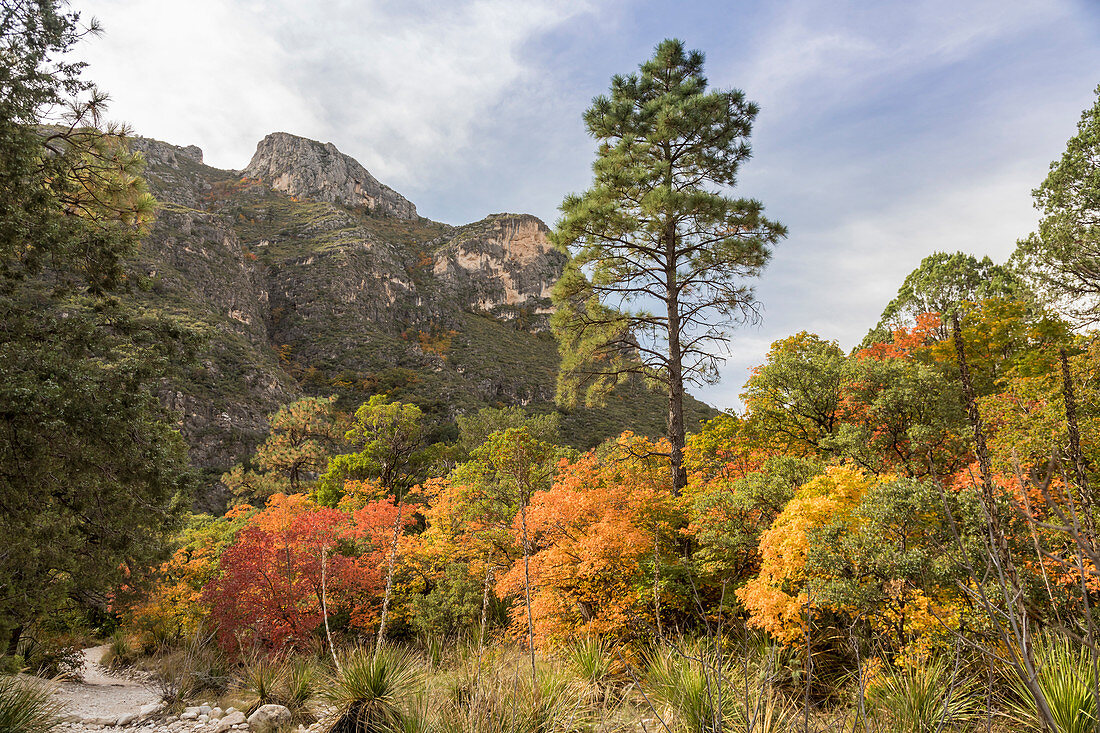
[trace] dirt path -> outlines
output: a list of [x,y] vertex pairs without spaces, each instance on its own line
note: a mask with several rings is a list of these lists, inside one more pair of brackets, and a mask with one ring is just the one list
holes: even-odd
[[61,705],[64,716],[73,721],[80,720],[88,722],[101,721],[100,724],[107,724],[127,715],[137,716],[143,707],[160,701],[155,691],[137,681],[113,676],[99,663],[107,649],[106,645],[84,649],[83,682],[58,682],[53,692],[55,700]]

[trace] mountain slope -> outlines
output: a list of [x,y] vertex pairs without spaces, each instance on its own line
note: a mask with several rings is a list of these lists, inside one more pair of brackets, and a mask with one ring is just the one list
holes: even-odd
[[[379,391],[420,405],[437,421],[440,438],[452,433],[455,415],[485,406],[522,405],[539,412],[552,411],[558,355],[547,325],[550,289],[566,261],[548,242],[546,225],[526,214],[497,214],[459,228],[419,217],[414,205],[331,145],[276,132],[260,142],[252,162],[240,173],[205,166],[199,150],[138,138],[132,144],[147,157],[146,177],[162,206],[135,266],[138,297],[143,306],[191,325],[206,336],[197,365],[184,369],[165,389],[165,400],[177,409],[196,464],[206,471],[208,489],[200,504],[214,507],[221,501],[216,480],[231,464],[243,460],[266,433],[265,415],[298,396],[338,394],[348,410]],[[572,444],[585,449],[627,428],[654,436],[664,431],[665,399],[640,387],[614,395],[607,408],[563,412],[564,437]],[[689,424],[714,414],[711,407],[692,401]]]

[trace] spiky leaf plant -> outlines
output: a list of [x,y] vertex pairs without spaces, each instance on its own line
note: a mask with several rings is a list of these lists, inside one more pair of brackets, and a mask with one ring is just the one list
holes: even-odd
[[971,681],[965,678],[946,658],[935,657],[904,666],[885,665],[867,689],[867,703],[872,716],[889,724],[890,730],[899,733],[930,733],[962,727],[978,718],[981,710],[981,702]]
[[[1067,639],[1046,637],[1036,639],[1034,650],[1038,685],[1051,712],[1056,733],[1095,733],[1098,725],[1096,691],[1098,684],[1093,675],[1091,654],[1087,646],[1073,644]],[[1041,722],[1036,699],[1018,675],[1012,674],[1008,679],[1012,694],[1007,706],[1012,717],[1021,722],[1040,728]]]
[[672,646],[663,646],[649,652],[646,657],[645,678],[643,687],[667,725],[692,733],[722,733],[733,728],[733,723],[738,720],[740,711],[736,692],[726,681],[725,670],[721,670],[714,655],[700,645],[682,650]]
[[337,708],[338,716],[329,733],[389,733],[395,730],[401,730],[410,708],[423,679],[422,669],[413,655],[390,647],[384,647],[375,652],[359,649],[346,656],[324,694],[327,700]]
[[59,710],[46,688],[38,684],[12,676],[0,677],[0,731],[7,733],[45,733],[54,729],[58,722],[57,717]]
[[265,704],[283,704],[283,692],[286,686],[289,669],[286,663],[280,660],[261,656],[255,656],[244,663],[236,690],[243,708],[248,715]]
[[289,709],[294,719],[299,722],[312,722],[316,719],[312,706],[316,691],[317,674],[315,665],[309,659],[302,659],[289,664],[286,668],[282,687],[278,692],[279,702]]

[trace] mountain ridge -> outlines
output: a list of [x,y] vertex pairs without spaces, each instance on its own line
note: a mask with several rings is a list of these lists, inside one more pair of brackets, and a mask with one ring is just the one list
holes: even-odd
[[[665,400],[639,383],[618,392],[608,407],[561,410],[554,405],[558,347],[549,333],[550,290],[567,260],[549,241],[547,224],[529,214],[495,214],[458,227],[419,217],[413,204],[332,145],[275,132],[261,140],[250,164],[239,172],[206,166],[199,148],[134,137],[131,144],[146,157],[146,179],[161,205],[134,265],[137,296],[144,307],[187,324],[206,336],[197,365],[182,370],[164,388],[163,400],[177,411],[195,463],[204,471],[206,488],[199,506],[215,507],[226,498],[216,479],[233,464],[244,460],[266,432],[266,416],[285,403],[304,395],[337,395],[350,410],[376,392],[419,404],[437,423],[438,438],[453,437],[455,416],[485,406],[522,405],[535,412],[560,411],[567,442],[584,449],[629,427],[654,436],[664,432]],[[688,412],[699,419],[716,411],[696,402]]]

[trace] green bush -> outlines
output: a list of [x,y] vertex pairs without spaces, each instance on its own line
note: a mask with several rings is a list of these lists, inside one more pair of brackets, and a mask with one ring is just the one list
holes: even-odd
[[339,716],[329,733],[387,733],[407,727],[416,710],[413,704],[423,679],[423,673],[416,659],[409,653],[386,646],[375,654],[360,648],[344,658],[325,692],[325,697],[337,710]]

